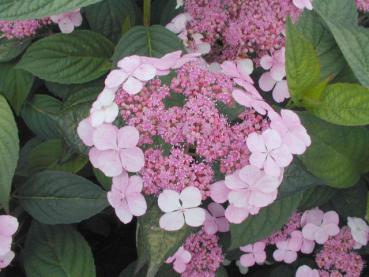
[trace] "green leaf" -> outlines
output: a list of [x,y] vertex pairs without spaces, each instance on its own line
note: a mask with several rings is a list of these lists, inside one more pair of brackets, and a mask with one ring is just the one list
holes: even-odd
[[302,196],[301,192],[293,195],[284,197],[278,199],[270,205],[264,208],[255,216],[250,216],[242,224],[231,224],[230,233],[231,231],[231,244],[230,249],[236,249],[244,245],[250,244],[265,238],[281,228],[288,220],[292,214],[296,211]]
[[349,23],[356,24],[358,20],[358,14],[356,6],[353,0],[335,0],[334,5],[332,5],[332,0],[315,0],[313,3],[315,11],[325,20],[332,20]]
[[15,68],[15,63],[7,63],[5,64],[0,64],[0,93],[4,95],[10,103],[18,116],[21,110],[21,109],[31,90],[34,81],[34,77],[29,73],[23,70]]
[[43,142],[42,139],[38,138],[39,137],[34,137],[26,142],[20,150],[19,158],[18,163],[16,170],[15,175],[20,176],[27,177],[30,175],[29,168],[30,167],[29,162],[29,154],[34,147],[35,149],[35,147]]
[[31,42],[31,38],[27,38],[20,40],[9,40],[5,38],[1,38],[3,39],[0,39],[0,62],[6,62],[10,61],[18,56],[28,47]]
[[45,0],[2,0],[0,3],[0,18],[3,20],[9,20],[32,19],[30,18],[36,19],[73,10],[77,8],[84,7],[102,1],[100,0],[59,0],[55,1]]
[[60,136],[58,127],[56,122],[60,111],[62,103],[57,99],[47,95],[36,94],[32,99],[28,101],[22,111],[21,115],[27,126],[29,128],[39,137],[44,139],[57,138]]
[[14,119],[13,114],[9,106],[4,97],[0,95],[0,162],[0,204],[4,209],[8,210],[8,206],[10,195],[12,181],[15,171],[17,164],[19,153],[19,144],[18,131],[17,126]]
[[369,220],[369,192],[367,195],[367,206],[366,213],[366,217],[365,217],[368,222]]
[[[121,274],[117,277],[146,277],[145,272],[146,268],[144,267],[143,269],[136,273],[137,261],[135,261],[131,263],[120,273]],[[158,272],[155,276],[156,277],[178,277],[181,276],[172,269],[172,265],[164,264],[163,264]]]
[[152,7],[151,17],[154,24],[159,24],[164,26],[170,22],[173,18],[179,14],[184,12],[182,7],[180,8],[176,8],[177,4],[177,0],[157,0],[153,2]]
[[300,117],[312,140],[312,144],[307,150],[301,158],[306,168],[314,175],[326,182],[328,185],[339,188],[346,188],[352,186],[359,181],[360,175],[367,167],[369,159],[369,150],[368,146],[369,136],[369,132],[366,128],[358,127],[346,127],[334,125],[326,122],[306,113],[300,113]]
[[107,191],[109,191],[111,189],[112,183],[112,178],[110,177],[105,176],[105,174],[101,171],[99,169],[93,168],[93,172],[100,185]]
[[291,195],[307,190],[318,185],[322,185],[323,182],[308,172],[307,171],[300,160],[296,159],[290,164],[284,173],[282,183],[279,188],[279,194],[284,196]]
[[56,34],[37,41],[29,47],[18,64],[17,67],[28,71],[40,78],[49,81],[64,84],[79,84],[88,82],[97,79],[109,71],[111,66],[110,58],[113,52],[114,46],[110,41],[100,34],[85,30],[75,31],[71,34]]
[[154,25],[149,27],[139,26],[135,27],[131,29],[121,38],[116,47],[113,57],[113,63],[114,65],[121,59],[127,56],[134,55],[134,54],[148,56],[160,57],[169,52],[183,49],[182,43],[174,33],[159,25]]
[[289,89],[294,101],[298,103],[302,99],[304,92],[314,87],[319,83],[320,77],[320,63],[316,52],[312,45],[302,34],[298,32],[295,26],[288,19],[287,24],[286,55],[286,70]]
[[154,199],[148,203],[148,209],[145,215],[139,218],[138,222],[137,241],[138,261],[137,265],[138,269],[142,267],[148,261],[148,268],[146,277],[154,277],[165,260],[170,256],[174,254],[191,232],[193,230],[186,225],[181,229],[179,231],[171,232],[166,231],[160,228],[159,224],[159,220],[162,214]]
[[341,217],[345,218],[349,217],[357,217],[364,218],[366,214],[367,194],[368,190],[366,186],[365,182],[361,181],[358,184],[351,188],[342,190],[338,190],[330,201],[335,211],[339,213]]
[[216,277],[228,277],[228,274],[226,270],[222,265],[217,271],[216,273]]
[[339,48],[338,47],[334,38],[330,31],[321,18],[315,11],[309,11],[305,10],[303,14],[299,18],[297,25],[297,30],[304,35],[304,37],[310,41],[315,49],[318,55],[321,66],[321,79],[325,79],[332,76],[337,76],[343,69],[347,64]]
[[83,237],[71,226],[63,225],[53,226],[43,225],[35,221],[33,221],[26,240],[24,252],[24,265],[27,277],[92,277],[96,276],[94,261],[90,247]]
[[320,100],[320,104],[313,109],[314,114],[323,119],[331,123],[340,125],[351,126],[356,126],[369,124],[369,89],[357,84],[351,84],[337,83],[327,87],[324,92]]
[[105,0],[103,1],[85,8],[86,16],[92,30],[102,34],[110,39],[114,42],[117,42],[120,38],[122,34],[122,27],[126,19],[128,18],[131,25],[134,25],[135,21],[135,8],[131,0]]
[[65,224],[76,223],[96,215],[108,206],[105,192],[92,182],[80,176],[64,172],[47,170],[33,175],[19,190],[16,195],[22,207],[37,220],[46,224]]
[[335,194],[337,190],[327,186],[317,186],[304,191],[302,199],[299,205],[299,209],[300,211],[304,211],[320,206],[329,202],[330,200]]
[[28,155],[28,166],[29,172],[34,173],[42,170],[49,169],[75,173],[79,172],[87,163],[88,161],[86,158],[73,154],[70,155],[64,147],[62,140],[58,139],[51,139],[39,144],[31,150]]

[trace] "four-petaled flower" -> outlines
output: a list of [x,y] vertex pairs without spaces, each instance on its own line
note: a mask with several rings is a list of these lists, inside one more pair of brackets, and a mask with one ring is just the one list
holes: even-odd
[[229,230],[229,223],[225,217],[225,210],[223,206],[217,203],[211,202],[208,206],[208,211],[206,211],[206,218],[204,224],[204,231],[209,234],[214,234],[218,232],[228,232]]
[[113,178],[112,188],[107,194],[108,200],[111,205],[115,210],[116,214],[121,221],[126,224],[130,222],[134,216],[141,216],[146,213],[147,205],[144,196],[142,195],[143,183],[141,176],[133,176],[129,177],[127,172],[123,171],[121,175]]
[[351,231],[352,236],[356,243],[354,247],[354,249],[359,249],[363,246],[366,246],[368,242],[369,236],[369,227],[368,225],[363,219],[359,218],[352,217],[348,217],[347,219],[348,225]]
[[286,239],[288,240],[278,241],[276,244],[277,249],[273,252],[273,258],[277,261],[281,262],[282,261],[289,264],[293,262],[297,259],[297,252],[300,251],[303,239],[303,238],[300,231],[295,231],[290,234],[290,238]]
[[167,264],[173,263],[173,269],[178,273],[183,273],[186,269],[187,264],[191,261],[192,256],[190,252],[186,250],[185,250],[183,246],[181,246],[176,252],[173,256],[169,257],[166,261]]
[[259,168],[264,168],[265,173],[272,176],[279,177],[282,172],[282,168],[288,166],[292,161],[293,157],[289,148],[284,143],[283,145],[282,139],[278,132],[274,130],[269,128],[261,134],[255,132],[250,134],[247,138],[247,145],[252,154],[251,153],[250,160],[250,164],[255,166]]
[[72,11],[56,15],[54,15],[50,16],[50,19],[55,23],[57,23],[62,33],[72,33],[75,27],[77,27],[81,25],[83,19],[79,9],[77,9]]
[[92,139],[94,147],[90,149],[89,156],[91,162],[94,167],[100,169],[106,176],[113,177],[120,175],[124,169],[130,172],[138,172],[144,167],[144,155],[141,149],[137,147],[139,139],[139,131],[134,127],[130,126],[126,126],[120,129],[113,125],[103,124],[93,131]]
[[240,262],[242,266],[246,267],[250,267],[256,264],[260,265],[264,263],[266,260],[266,254],[265,250],[266,244],[265,242],[256,242],[255,244],[251,244],[241,247],[239,249],[247,254],[243,254],[240,258]]
[[165,214],[161,216],[159,223],[161,228],[170,231],[175,231],[181,229],[185,223],[190,226],[194,227],[198,227],[202,225],[205,220],[206,214],[204,209],[197,207],[201,205],[202,196],[200,190],[195,187],[191,186],[184,189],[181,193],[171,190],[165,190],[159,195],[158,200],[158,206]]

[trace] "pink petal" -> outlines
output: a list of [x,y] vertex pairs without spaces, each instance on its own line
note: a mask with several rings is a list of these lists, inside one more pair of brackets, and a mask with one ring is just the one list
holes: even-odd
[[146,213],[147,207],[146,201],[144,197],[141,193],[132,193],[126,196],[126,197],[129,209],[132,214],[136,216],[140,216]]
[[14,217],[9,215],[1,215],[0,218],[0,235],[6,236],[10,236],[14,235],[17,230],[19,226],[19,224],[17,218]]
[[248,217],[249,213],[247,209],[242,208],[238,208],[232,205],[229,205],[226,210],[225,212],[225,216],[230,223],[239,224],[245,220]]
[[277,81],[276,85],[273,90],[272,94],[273,98],[277,103],[281,103],[286,99],[290,98],[290,95],[288,87],[287,81],[283,80],[278,82]]
[[337,224],[331,223],[323,225],[322,226],[321,228],[325,231],[324,232],[331,236],[334,236],[338,234],[340,230]]
[[97,127],[104,123],[105,121],[105,114],[103,110],[96,110],[92,112],[91,111],[90,120],[92,127]]
[[248,147],[251,152],[266,152],[266,149],[264,139],[265,136],[262,136],[258,134],[255,132],[253,132],[247,137],[246,142]]
[[264,193],[271,193],[276,191],[279,186],[281,182],[280,180],[272,176],[264,175],[255,186],[258,190]]
[[267,157],[268,156],[264,153],[259,152],[255,152],[251,154],[249,158],[249,161],[251,165],[259,168],[263,168]]
[[78,135],[85,145],[89,146],[93,146],[93,144],[92,135],[95,129],[92,126],[89,118],[86,118],[80,122],[77,128],[77,133]]
[[296,154],[299,155],[304,153],[306,149],[306,146],[304,142],[297,137],[290,133],[288,133],[283,137],[283,141],[286,146],[288,146],[289,149],[292,154]]
[[171,212],[176,211],[181,209],[182,207],[179,201],[179,193],[175,191],[171,190],[165,190],[159,195],[158,200],[158,205],[160,209],[164,212]]
[[77,12],[73,12],[70,16],[71,22],[72,20],[73,25],[77,27],[81,25],[83,20],[81,13],[79,11]]
[[316,225],[309,223],[305,225],[302,230],[303,237],[310,240],[315,240],[315,234],[319,228]]
[[11,250],[12,238],[11,236],[6,236],[0,235],[0,256],[4,255],[10,251]]
[[285,65],[280,63],[279,63],[275,65],[274,64],[270,71],[271,76],[276,82],[280,81],[286,76]]
[[243,189],[248,187],[247,183],[241,180],[236,172],[230,175],[226,175],[225,180],[225,184],[227,187],[228,188],[232,190],[236,190]]
[[72,33],[74,29],[74,25],[72,21],[68,18],[62,18],[58,23],[59,28],[61,32],[67,34]]
[[137,172],[141,170],[144,166],[145,161],[144,159],[144,155],[141,149],[137,147],[133,147],[135,148],[121,149],[120,152],[121,163],[123,167],[123,168],[129,172]]
[[314,234],[314,240],[319,244],[323,244],[328,240],[329,236],[324,229],[325,228],[318,228]]
[[239,89],[235,89],[232,93],[232,96],[237,103],[243,106],[250,107],[253,99],[244,91]]
[[261,251],[261,252],[254,253],[254,257],[257,264],[261,265],[262,264],[266,261],[266,253],[265,251]]
[[270,129],[266,129],[262,134],[263,139],[265,143],[266,148],[270,151],[276,149],[280,147],[282,142],[281,138],[278,132],[274,130],[269,128]]
[[323,218],[324,214],[323,210],[322,212],[319,208],[315,208],[311,210],[309,210],[304,212],[302,216],[301,221],[302,226],[304,226],[308,223],[311,223],[315,225],[321,225]]
[[227,76],[234,77],[242,77],[239,74],[239,72],[236,65],[233,61],[226,61],[222,63],[221,66],[223,73],[227,75]]
[[[295,276],[298,277],[319,277],[319,274],[317,270],[313,270],[308,266],[306,265],[302,265],[297,269],[296,274]],[[314,274],[317,273],[317,275]]]
[[276,82],[271,76],[270,72],[266,72],[262,74],[259,80],[259,85],[260,89],[266,92],[271,91],[275,85],[276,83]]
[[326,212],[323,217],[323,221],[322,224],[324,225],[329,224],[333,224],[338,225],[339,223],[339,215],[334,211],[328,211],[330,212]]
[[173,212],[167,213],[161,216],[160,221],[159,219],[159,224],[161,228],[167,231],[174,231],[178,230],[182,228],[185,222],[184,217],[182,212],[180,212],[176,211],[178,212]]
[[265,193],[257,191],[254,191],[250,193],[250,195],[248,203],[251,205],[261,208],[261,207],[265,207],[272,203],[276,198],[278,193],[276,189],[276,191],[272,193]]
[[124,72],[131,74],[135,69],[136,71],[137,67],[141,64],[141,59],[139,56],[135,55],[127,57],[126,57],[119,61],[117,65],[118,65],[118,67],[124,70]]
[[275,177],[279,177],[282,171],[279,165],[278,165],[269,155],[265,161],[264,165],[264,169],[265,173],[271,176]]
[[228,197],[228,195],[230,191],[225,184],[225,182],[223,181],[219,181],[211,185],[210,190],[210,192],[212,200],[218,203],[223,203],[227,201]]
[[107,150],[117,150],[118,148],[117,142],[118,128],[115,126],[111,124],[104,124],[95,129],[93,133],[92,139],[94,144],[97,149],[102,151]]
[[132,221],[133,217],[132,213],[129,211],[127,206],[125,207],[117,208],[116,207],[115,212],[117,216],[120,220],[122,222],[125,224],[127,224]]
[[118,87],[127,79],[128,75],[122,70],[112,70],[108,75],[106,79],[105,80],[105,84],[107,88],[116,88]]
[[301,252],[305,254],[311,254],[314,250],[315,246],[315,242],[311,240],[305,239],[304,238],[303,243],[301,248]]
[[295,260],[296,262],[297,257],[297,253],[293,251],[286,251],[285,253],[284,262],[288,264],[290,264],[294,262]]
[[247,244],[249,245],[242,246],[241,245],[240,250],[246,253],[253,253],[253,245],[251,244]]
[[224,217],[224,214],[225,210],[223,206],[217,203],[213,202],[208,205],[208,209],[210,212],[212,216],[217,217]]
[[96,148],[92,148],[89,153],[89,157],[91,162],[93,166],[101,170],[105,175],[109,177],[113,177],[117,176],[121,174],[123,170],[121,161],[119,155],[119,153],[113,150],[101,151],[97,150]]
[[230,227],[229,223],[225,217],[220,217],[222,218],[216,218],[215,221],[217,225],[219,233],[220,232],[228,232],[230,228]]
[[116,103],[112,103],[109,107],[105,107],[104,120],[107,123],[112,123],[117,117],[119,113],[119,109]]
[[129,177],[129,184],[126,191],[126,194],[135,193],[141,193],[143,188],[143,181],[141,177],[136,175]]
[[200,208],[189,208],[184,211],[184,215],[186,224],[192,227],[198,227],[202,225],[205,221],[206,214],[204,209]]
[[187,208],[192,208],[197,207],[201,204],[202,196],[200,191],[198,188],[191,186],[182,190],[179,197],[182,203],[182,207],[186,209]]
[[238,191],[231,191],[228,196],[229,203],[239,208],[247,208],[249,203],[248,200],[250,193],[249,191],[245,190],[240,190]]
[[130,126],[126,126],[120,129],[119,130],[117,135],[118,139],[118,147],[121,148],[135,148],[139,141],[139,131],[134,127]]
[[272,57],[268,55],[264,55],[260,60],[260,64],[263,69],[268,70],[272,67],[273,63],[273,59]]
[[264,242],[263,242],[259,241],[261,242],[256,242],[253,246],[253,252],[256,253],[261,252],[265,252],[266,243]]
[[255,184],[262,178],[264,174],[263,173],[259,168],[250,165],[244,167],[240,170],[238,176],[239,174],[240,179],[242,180],[251,186]]
[[282,145],[282,146],[276,149],[271,152],[271,155],[279,167],[286,167],[291,163],[293,159],[293,155],[291,153],[289,149],[286,145]]
[[274,260],[278,261],[279,262],[283,261],[285,257],[287,251],[278,249],[277,249],[273,252],[273,256]]
[[128,94],[133,95],[137,94],[138,93],[142,90],[143,86],[143,85],[142,81],[138,80],[137,79],[133,77],[129,77],[125,83],[123,85],[123,89],[127,91]]
[[11,262],[14,258],[15,257],[15,253],[12,251],[7,252],[5,255],[0,256],[0,269],[3,269],[7,267]]
[[122,171],[122,172],[119,176],[113,177],[112,182],[112,188],[115,188],[125,193],[127,188],[129,184],[129,176],[127,172],[126,171]]
[[242,266],[246,267],[250,267],[254,265],[255,265],[255,259],[253,254],[245,254],[240,257],[240,262]]
[[206,219],[204,223],[204,230],[206,233],[211,235],[217,233],[218,229],[218,227],[216,223],[214,218],[211,215],[207,214],[206,217]]
[[156,74],[156,70],[155,67],[149,64],[142,64],[134,71],[133,76],[142,81],[146,81],[150,80],[154,78]]
[[253,62],[249,59],[242,59],[237,62],[237,68],[241,75],[242,79],[246,80],[247,81],[252,80],[249,75],[251,75],[253,71]]
[[176,260],[173,265],[173,269],[178,273],[183,273],[186,269],[187,264],[180,260]]
[[288,241],[288,249],[292,251],[297,252],[301,250],[303,239],[302,233],[299,231],[293,231],[290,238]]

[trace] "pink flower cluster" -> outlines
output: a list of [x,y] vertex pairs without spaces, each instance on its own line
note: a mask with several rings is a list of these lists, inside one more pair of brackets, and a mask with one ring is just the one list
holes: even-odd
[[0,215],[0,271],[8,266],[11,262],[14,259],[15,255],[13,251],[11,251],[12,239],[12,237],[16,232],[18,228],[19,224],[16,218],[8,215]]
[[356,5],[359,11],[366,12],[368,12],[369,10],[369,1],[367,0],[355,0]]
[[51,22],[49,18],[45,18],[43,19],[32,19],[26,20],[8,21],[0,20],[0,31],[4,37],[5,36],[8,39],[21,39],[26,37],[30,37],[36,34],[37,30],[43,27],[44,26],[49,25]]

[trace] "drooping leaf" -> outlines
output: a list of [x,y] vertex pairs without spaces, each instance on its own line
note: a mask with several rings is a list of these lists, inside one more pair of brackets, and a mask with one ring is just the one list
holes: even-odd
[[7,99],[17,114],[19,114],[24,103],[28,96],[31,91],[32,86],[34,81],[34,77],[29,73],[23,70],[15,68],[15,63],[0,63],[0,93],[4,95]]
[[62,84],[79,84],[88,82],[97,79],[109,71],[111,66],[110,58],[113,52],[114,45],[110,41],[100,34],[86,30],[75,31],[71,34],[56,34],[37,41],[29,47],[18,64],[17,67],[28,71],[40,78],[45,80]]
[[159,57],[169,52],[183,49],[182,43],[174,33],[159,25],[154,25],[149,27],[139,26],[135,27],[131,29],[121,38],[116,47],[113,57],[113,63],[114,65],[121,59],[127,56],[136,54],[138,55]]
[[9,20],[32,19],[30,18],[36,19],[52,15],[70,11],[75,9],[87,6],[102,1],[100,0],[60,0],[56,1],[44,0],[2,0],[0,3],[0,18],[3,20]]
[[22,111],[21,115],[26,124],[32,131],[34,133],[41,138],[45,139],[58,138],[60,135],[59,130],[57,124],[57,118],[58,118],[62,103],[57,99],[47,95],[36,94],[33,98],[28,101]]
[[43,140],[37,137],[34,137],[26,142],[20,150],[18,164],[16,170],[15,175],[20,176],[26,177],[30,175],[29,168],[29,154],[34,147],[35,149],[35,147],[43,142]]
[[70,225],[57,225],[55,226],[43,225],[34,220],[28,233],[24,251],[24,265],[27,277],[96,277],[94,261],[90,247],[83,237]]
[[250,216],[245,221],[240,224],[231,224],[230,233],[231,231],[231,242],[230,249],[236,249],[242,246],[256,242],[272,234],[280,229],[288,220],[292,214],[296,211],[302,196],[301,192],[278,199],[270,205],[260,210],[258,214],[254,216]]
[[28,47],[31,42],[31,38],[27,38],[20,40],[10,40],[5,38],[1,38],[3,39],[0,39],[0,62],[7,62],[12,60],[21,54]]
[[118,41],[122,35],[122,28],[124,23],[128,18],[130,25],[134,25],[135,21],[135,9],[134,5],[131,0],[105,0],[103,1],[85,8],[86,15],[89,23],[92,30],[102,34],[114,42]]
[[148,267],[146,277],[154,277],[166,259],[175,253],[175,251],[179,248],[190,233],[192,229],[186,225],[181,229],[179,231],[171,232],[166,231],[160,228],[159,224],[159,220],[162,214],[161,210],[158,207],[155,200],[153,200],[148,203],[148,209],[145,215],[139,218],[138,222],[137,241],[138,260],[137,267],[142,268],[145,263],[148,263]]
[[340,22],[344,22],[348,24],[356,24],[358,20],[358,14],[356,6],[354,1],[340,0],[335,0],[334,5],[332,5],[332,1],[328,0],[315,0],[313,3],[315,11],[325,20],[332,20]]
[[45,224],[67,224],[79,222],[93,216],[101,211],[108,206],[105,192],[99,187],[90,181],[80,176],[65,172],[46,170],[32,176],[19,190],[16,196],[23,208],[37,220]]
[[7,210],[10,196],[12,181],[15,171],[17,164],[19,153],[19,144],[18,131],[17,126],[14,119],[13,114],[9,106],[4,97],[0,95],[0,204],[3,208]]
[[335,83],[337,84],[330,85],[325,89],[320,99],[320,103],[313,110],[314,114],[330,123],[347,126],[357,126],[369,124],[369,88],[366,88],[357,84],[353,84]]

